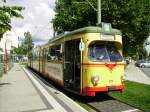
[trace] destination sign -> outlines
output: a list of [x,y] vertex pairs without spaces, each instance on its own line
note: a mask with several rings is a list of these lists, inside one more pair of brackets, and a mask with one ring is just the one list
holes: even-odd
[[114,37],[114,35],[106,35],[102,34],[101,37],[102,40],[115,40]]

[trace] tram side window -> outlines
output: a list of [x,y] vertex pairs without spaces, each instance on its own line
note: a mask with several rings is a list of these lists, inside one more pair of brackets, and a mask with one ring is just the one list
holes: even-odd
[[49,52],[47,56],[47,59],[51,61],[62,61],[62,53],[60,51],[61,48],[60,45],[56,45],[58,46],[52,46],[49,48]]
[[49,48],[46,48],[46,52],[45,57],[48,61],[49,60],[48,57],[49,59],[48,53],[49,55]]
[[33,62],[35,59],[35,53],[33,51]]
[[37,61],[39,59],[38,54],[38,52],[35,52],[34,57],[34,61]]
[[34,55],[34,61],[36,61],[36,52]]
[[33,55],[30,51],[28,56],[29,60],[32,60],[33,56]]
[[38,52],[37,51],[36,60],[39,60],[40,56],[40,53]]
[[37,51],[35,54],[35,61],[36,61],[38,57],[37,56]]
[[36,61],[36,53],[34,53],[34,61]]
[[4,62],[3,61],[3,59],[1,58],[3,58],[1,54],[0,56],[0,63]]

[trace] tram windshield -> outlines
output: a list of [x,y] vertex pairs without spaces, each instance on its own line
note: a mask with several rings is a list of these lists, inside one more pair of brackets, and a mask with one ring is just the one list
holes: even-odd
[[118,62],[123,60],[121,59],[123,59],[121,55],[118,51],[116,47],[113,45],[98,45],[92,44],[94,45],[90,45],[89,48],[88,55],[89,59],[93,61],[108,62]]

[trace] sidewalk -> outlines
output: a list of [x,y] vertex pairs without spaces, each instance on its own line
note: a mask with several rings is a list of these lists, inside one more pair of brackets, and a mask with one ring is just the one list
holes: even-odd
[[[43,86],[39,85],[41,84],[31,75],[27,73],[27,75],[23,70],[19,65],[20,64],[14,64],[14,67],[7,73],[9,74],[4,74],[2,78],[0,78],[0,112],[59,112],[58,109],[58,108],[63,110],[60,112],[70,112],[66,109],[71,107],[66,107],[66,108],[61,105],[59,101],[55,100],[55,98],[47,92],[47,94],[44,89]],[[72,105],[76,105],[76,108],[75,106],[73,107],[83,112],[86,112],[86,110],[85,110],[77,104],[76,103],[74,104],[69,104]],[[46,98],[44,94],[43,96],[43,91],[46,95]],[[75,112],[75,111],[70,109],[70,111]],[[43,88],[41,90],[38,88]],[[57,108],[54,107],[57,105]],[[27,71],[26,69],[25,71]],[[30,77],[28,76],[30,75]],[[66,100],[68,100],[67,98]],[[50,100],[50,104],[49,102]]]
[[134,65],[134,63],[130,63],[125,70],[126,80],[137,82],[150,85],[150,78],[144,74],[144,72],[139,69],[139,68]]
[[28,111],[37,110],[46,109],[46,107],[42,100],[37,93],[37,92],[25,74],[21,68],[18,64],[15,64],[13,68],[6,74],[5,73],[1,79],[0,77],[0,112],[11,112]]

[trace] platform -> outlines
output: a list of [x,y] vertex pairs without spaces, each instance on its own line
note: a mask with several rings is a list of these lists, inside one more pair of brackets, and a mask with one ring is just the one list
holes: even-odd
[[40,82],[34,77],[32,73],[25,68],[22,67],[18,64],[14,64],[14,66],[6,75],[5,73],[1,79],[0,77],[0,112],[87,112],[87,111],[69,98],[61,92],[56,90],[55,89],[50,87],[46,88],[42,86]]

